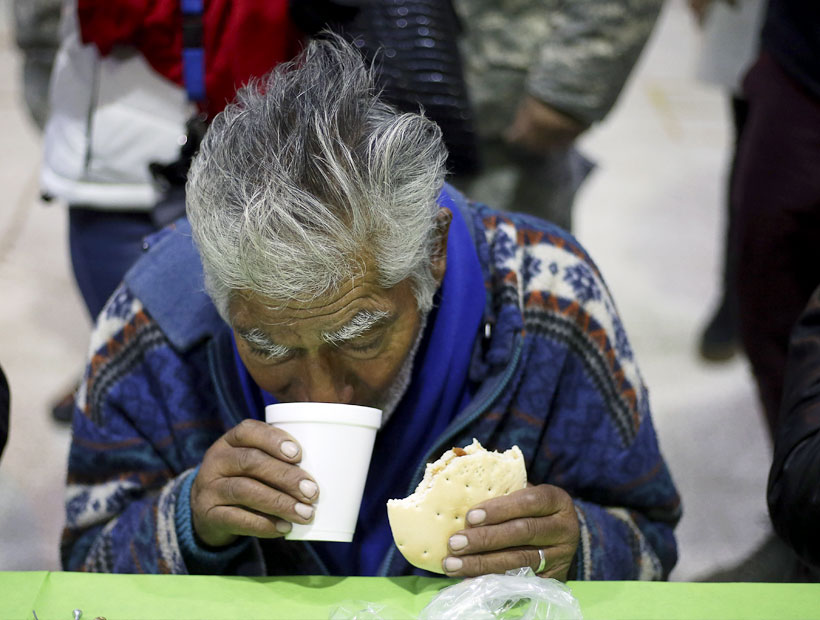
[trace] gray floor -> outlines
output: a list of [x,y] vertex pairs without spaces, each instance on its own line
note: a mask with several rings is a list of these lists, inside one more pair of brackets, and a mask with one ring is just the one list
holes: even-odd
[[[670,0],[638,68],[610,118],[582,139],[582,147],[599,165],[582,190],[576,210],[577,233],[603,271],[615,296],[650,390],[655,422],[663,449],[683,496],[684,516],[679,528],[680,561],[671,578],[690,581],[737,562],[760,544],[768,534],[764,489],[770,452],[747,363],[741,359],[718,365],[701,362],[696,351],[697,335],[718,294],[723,217],[722,184],[729,138],[727,103],[722,93],[697,83],[692,74],[699,39],[683,0]],[[47,407],[80,373],[90,328],[70,274],[64,209],[39,203],[37,187],[39,136],[22,110],[18,60],[9,31],[8,0],[0,0],[0,158],[0,183],[5,195],[0,212],[0,357],[12,388],[12,436],[0,464],[0,570],[57,569],[57,544],[62,522],[62,489],[70,432],[51,423]]]

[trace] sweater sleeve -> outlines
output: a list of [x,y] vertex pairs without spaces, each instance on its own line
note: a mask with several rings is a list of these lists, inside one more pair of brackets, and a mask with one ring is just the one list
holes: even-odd
[[551,26],[550,35],[543,44],[529,71],[527,89],[530,94],[578,120],[588,124],[601,120],[613,106],[652,30],[662,5],[662,0],[574,0],[562,3],[550,16]]
[[514,285],[523,308],[524,327],[528,343],[513,407],[516,441],[532,458],[527,467],[531,482],[553,484],[566,490],[574,500],[580,528],[580,539],[574,579],[665,579],[678,560],[674,529],[681,515],[680,499],[660,449],[651,418],[648,393],[614,302],[596,265],[572,236],[553,227],[544,227],[531,218],[519,217],[507,223],[499,219],[492,240],[495,256],[505,256],[503,281],[508,288]]
[[[160,329],[126,288],[119,288],[101,314],[92,337],[90,358],[77,398],[69,457],[66,504],[66,523],[61,547],[63,567],[67,570],[139,573],[191,573],[181,548],[177,524],[181,493],[189,492],[191,480],[206,448],[221,435],[222,430],[214,410],[213,398],[208,398],[206,363],[195,356],[184,359],[169,344]],[[219,572],[218,558],[209,557],[208,572]],[[234,556],[226,554],[223,559],[226,564]]]
[[606,358],[596,358],[593,346],[587,341],[586,352],[568,352],[561,370],[561,380],[553,397],[554,408],[550,428],[543,440],[542,453],[551,455],[549,462],[541,465],[549,468],[547,481],[562,487],[573,497],[580,528],[580,539],[576,560],[577,574],[570,578],[600,580],[644,579],[649,580],[666,579],[677,561],[677,551],[674,528],[680,517],[680,499],[661,453],[648,410],[643,403],[634,408],[628,406],[631,388],[618,374],[609,374],[601,362]]
[[[556,410],[554,423],[557,434],[551,437],[551,449],[555,450],[554,472],[564,479],[575,500],[581,530],[577,579],[666,579],[677,561],[677,546],[673,531],[681,515],[680,499],[661,451],[651,418],[649,396],[615,305],[595,265],[586,256],[586,262],[578,262],[565,281],[573,290],[577,304],[565,315],[572,324],[566,355],[554,399]],[[584,434],[577,435],[577,428],[585,428]]]

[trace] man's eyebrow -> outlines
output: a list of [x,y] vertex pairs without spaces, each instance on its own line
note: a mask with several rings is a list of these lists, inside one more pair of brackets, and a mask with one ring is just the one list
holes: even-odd
[[263,350],[272,357],[283,357],[290,353],[291,349],[283,345],[278,344],[272,341],[268,335],[262,330],[258,328],[237,328],[237,331],[244,340],[255,347]]
[[344,326],[332,333],[322,333],[322,338],[325,342],[335,345],[352,340],[377,327],[382,327],[390,324],[396,319],[395,315],[386,311],[378,310],[374,311],[366,310],[361,310]]

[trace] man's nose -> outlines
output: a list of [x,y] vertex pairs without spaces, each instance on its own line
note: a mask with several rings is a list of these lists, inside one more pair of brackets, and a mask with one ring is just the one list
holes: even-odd
[[296,395],[298,399],[310,402],[326,402],[350,404],[354,397],[353,387],[345,377],[346,373],[338,364],[334,364],[328,355],[318,353],[314,355],[309,355],[305,360],[300,378],[301,388]]

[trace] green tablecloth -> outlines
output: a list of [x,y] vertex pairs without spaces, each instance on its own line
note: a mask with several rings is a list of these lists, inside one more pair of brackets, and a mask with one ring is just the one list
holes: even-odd
[[[109,575],[54,572],[0,572],[0,619],[32,619],[34,609],[40,620],[71,620],[73,608],[83,609],[83,620],[103,616],[109,620],[143,620],[325,619],[337,605],[346,601],[368,601],[382,603],[399,618],[414,618],[439,589],[456,582],[444,579],[413,577],[391,578],[338,578],[316,577],[258,578],[199,576]],[[820,584],[750,584],[611,582],[570,582],[569,586],[579,601],[585,620],[765,620],[820,619]]]

